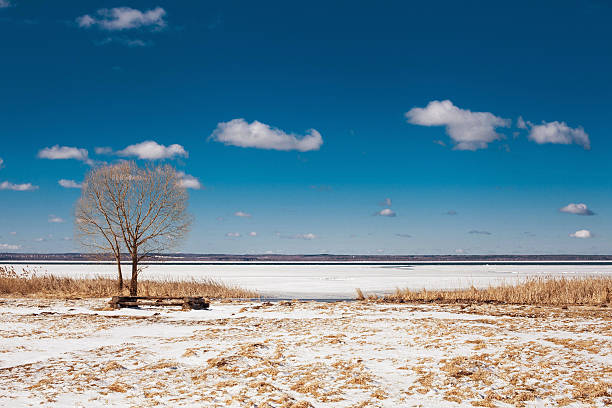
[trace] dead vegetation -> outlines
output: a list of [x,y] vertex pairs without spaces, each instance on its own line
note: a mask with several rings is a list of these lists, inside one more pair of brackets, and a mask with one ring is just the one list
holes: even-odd
[[[399,289],[393,294],[380,298],[373,299],[389,302],[446,303],[489,303],[556,306],[575,305],[609,305],[612,301],[612,277],[565,278],[547,277],[531,277],[520,283],[514,285],[504,284],[480,289],[473,287],[467,289],[447,290],[425,290]],[[363,295],[358,290],[358,297],[363,299]]]
[[[118,295],[116,280],[104,277],[84,278],[58,277],[49,275],[41,275],[32,270],[24,269],[20,272],[11,267],[0,267],[0,296],[9,297],[54,298],[104,298]],[[203,280],[188,280],[184,281],[174,280],[144,280],[139,283],[139,295],[144,296],[198,296],[216,299],[241,298],[256,298],[260,295],[253,291],[230,285],[211,279]],[[128,289],[124,288],[122,295],[129,295]]]
[[[594,306],[553,307],[520,305],[485,304],[465,307],[461,304],[388,304],[372,302],[297,303],[215,302],[216,316],[196,320],[175,318],[174,312],[157,316],[142,312],[142,316],[79,313],[79,308],[96,309],[104,300],[14,299],[0,300],[0,337],[8,340],[0,348],[0,406],[19,406],[23,395],[34,405],[56,405],[68,397],[78,405],[86,402],[93,406],[192,406],[223,407],[231,406],[273,408],[417,406],[448,406],[452,402],[466,406],[493,407],[507,406],[594,407],[612,406],[612,371],[611,364],[612,315],[603,307],[597,315],[580,311]],[[42,338],[44,345],[56,342],[59,353],[28,364],[27,354],[40,351]],[[101,341],[76,351],[71,343],[80,339],[89,343],[93,337]]]

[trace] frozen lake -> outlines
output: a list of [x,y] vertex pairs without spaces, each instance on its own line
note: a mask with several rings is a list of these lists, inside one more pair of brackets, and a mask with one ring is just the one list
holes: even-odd
[[[428,289],[468,287],[472,285],[479,287],[505,282],[510,283],[532,276],[612,276],[612,263],[603,265],[583,263],[572,265],[531,264],[527,265],[513,264],[463,265],[459,264],[437,265],[420,264],[388,265],[383,264],[375,265],[343,264],[314,265],[308,264],[295,265],[263,264],[244,264],[159,264],[147,265],[141,274],[141,279],[203,279],[210,278],[257,291],[266,297],[313,299],[355,298],[355,288],[359,288],[366,294],[382,294],[391,292],[398,288]],[[51,274],[57,276],[87,277],[102,276],[114,278],[116,274],[116,266],[112,264],[20,264],[5,263],[0,266],[14,267],[19,272],[23,267],[41,274]],[[123,268],[125,276],[129,277],[130,265],[126,264]]]

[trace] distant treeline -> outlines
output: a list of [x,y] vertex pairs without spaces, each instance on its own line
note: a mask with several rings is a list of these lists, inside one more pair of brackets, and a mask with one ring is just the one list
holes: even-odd
[[[504,262],[573,261],[612,261],[612,255],[371,255],[297,254],[293,255],[273,254],[240,255],[232,254],[158,254],[150,256],[149,261],[220,262],[391,262],[488,262]],[[2,253],[0,257],[0,261],[79,261],[83,262],[102,261],[113,261],[114,257],[110,254],[64,253],[47,254],[31,253]],[[129,257],[126,253],[122,258],[129,262]]]

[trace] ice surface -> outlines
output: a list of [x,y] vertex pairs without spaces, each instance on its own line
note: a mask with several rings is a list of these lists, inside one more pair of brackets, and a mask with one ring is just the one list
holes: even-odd
[[[468,286],[482,287],[503,282],[510,283],[532,276],[567,276],[612,275],[612,265],[552,265],[548,264],[536,265],[430,265],[417,264],[404,266],[339,264],[329,265],[255,265],[251,264],[197,265],[171,265],[158,264],[145,266],[140,279],[203,279],[210,278],[247,289],[253,289],[266,296],[284,298],[318,299],[355,298],[355,288],[360,288],[365,294],[372,293],[380,294],[391,292],[397,288],[432,289],[470,287]],[[97,264],[93,265],[67,264],[35,264],[31,267],[24,265],[1,264],[1,266],[13,266],[17,271],[23,268],[36,269],[40,274],[47,273],[56,276],[90,277],[97,276],[116,277],[116,266],[112,264]],[[124,274],[129,277],[129,265],[124,266]]]

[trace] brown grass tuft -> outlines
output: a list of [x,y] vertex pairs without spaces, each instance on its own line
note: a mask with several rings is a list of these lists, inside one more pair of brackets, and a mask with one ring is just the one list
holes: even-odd
[[356,299],[360,301],[366,300],[365,299],[365,297],[363,293],[360,288],[356,288],[357,297]]
[[472,287],[468,289],[446,290],[424,290],[398,289],[395,293],[384,297],[382,301],[395,302],[459,303],[493,303],[514,304],[547,305],[557,306],[566,305],[604,305],[612,302],[612,277],[565,278],[549,277],[532,277],[516,285],[502,285],[479,289]]
[[[102,298],[118,295],[116,280],[102,277],[84,278],[58,277],[49,275],[39,275],[26,269],[19,272],[7,267],[0,267],[0,296],[47,298]],[[225,299],[230,298],[256,298],[260,295],[253,291],[230,285],[211,279],[201,281],[191,280],[143,280],[138,282],[139,296],[198,296],[209,298]],[[122,294],[129,295],[127,287]]]

